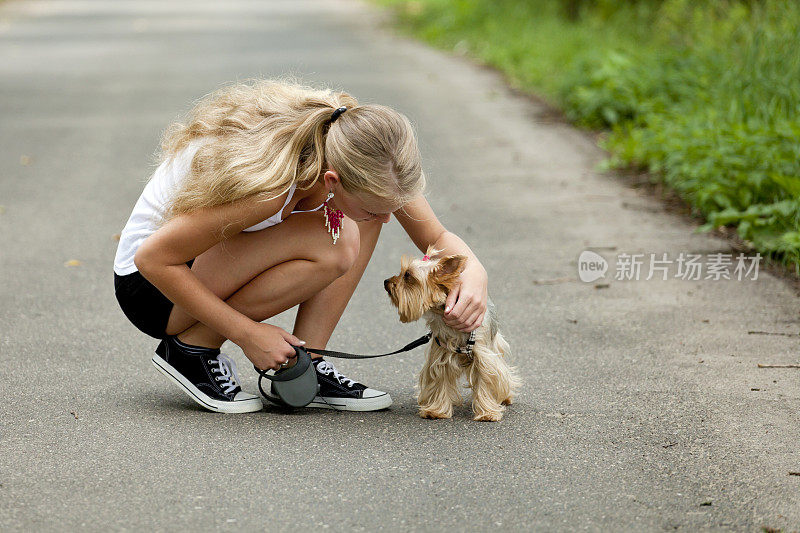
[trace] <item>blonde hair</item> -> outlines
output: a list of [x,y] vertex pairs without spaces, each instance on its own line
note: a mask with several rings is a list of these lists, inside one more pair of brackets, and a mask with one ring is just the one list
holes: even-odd
[[[185,121],[172,123],[162,134],[160,163],[174,157],[196,139],[206,138],[192,159],[188,173],[172,193],[162,221],[202,208],[214,206],[255,195],[265,201],[282,195],[294,184],[302,191],[311,188],[327,168],[338,173],[343,188],[353,195],[377,198],[397,208],[425,191],[426,181],[412,124],[406,116],[388,107],[374,104],[361,105],[348,93],[303,85],[288,76],[275,79],[251,79],[224,87],[200,99],[190,111]],[[342,105],[348,109],[330,125],[331,114]]]

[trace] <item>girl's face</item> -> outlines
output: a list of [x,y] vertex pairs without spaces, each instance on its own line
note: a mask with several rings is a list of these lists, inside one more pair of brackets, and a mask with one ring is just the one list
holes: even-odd
[[329,202],[334,208],[338,208],[349,218],[357,222],[379,220],[383,223],[389,222],[391,213],[399,207],[387,205],[383,200],[376,198],[363,198],[347,192],[342,186],[337,174],[332,171],[327,171],[324,176],[325,186],[326,190],[334,192],[334,196]]

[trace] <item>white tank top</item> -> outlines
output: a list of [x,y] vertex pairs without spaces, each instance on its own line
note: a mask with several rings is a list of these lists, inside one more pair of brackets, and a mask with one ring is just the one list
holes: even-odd
[[[114,273],[123,276],[137,271],[133,259],[137,249],[147,237],[156,231],[165,211],[165,206],[173,186],[189,172],[191,162],[197,151],[206,139],[195,139],[171,160],[162,162],[153,174],[136,203],[130,216],[121,234],[114,262]],[[280,223],[283,210],[293,197],[296,186],[292,183],[286,200],[280,210],[273,216],[255,225],[242,230],[248,232],[257,231]],[[323,204],[314,209],[303,211],[292,211],[292,213],[315,211],[321,208]]]

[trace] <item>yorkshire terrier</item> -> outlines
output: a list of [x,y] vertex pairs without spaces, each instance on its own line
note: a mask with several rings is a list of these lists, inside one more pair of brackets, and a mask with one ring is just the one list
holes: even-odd
[[474,344],[469,354],[468,341],[471,334],[461,332],[445,324],[443,318],[446,299],[465,266],[467,258],[461,255],[436,256],[440,251],[430,246],[422,259],[413,259],[405,255],[401,256],[401,273],[384,280],[384,286],[399,314],[400,321],[404,323],[413,322],[424,317],[433,336],[426,348],[426,360],[418,379],[419,393],[419,415],[424,418],[452,418],[453,405],[463,403],[459,388],[459,378],[465,373],[472,392],[472,409],[475,421],[500,421],[503,415],[504,406],[512,403],[514,392],[522,384],[515,370],[505,359],[510,355],[510,346],[498,330],[498,323],[493,304],[490,299],[483,323],[475,330]]

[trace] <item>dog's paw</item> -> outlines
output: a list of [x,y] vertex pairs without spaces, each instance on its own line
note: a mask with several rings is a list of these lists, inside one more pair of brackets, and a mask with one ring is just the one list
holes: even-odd
[[452,417],[452,413],[446,413],[438,412],[426,409],[420,409],[418,413],[421,418],[430,419],[448,419]]
[[513,397],[509,396],[509,397],[502,401],[501,404],[504,405],[509,405],[513,404]]
[[500,421],[503,416],[502,412],[485,412],[483,413],[476,413],[472,420],[479,421]]

